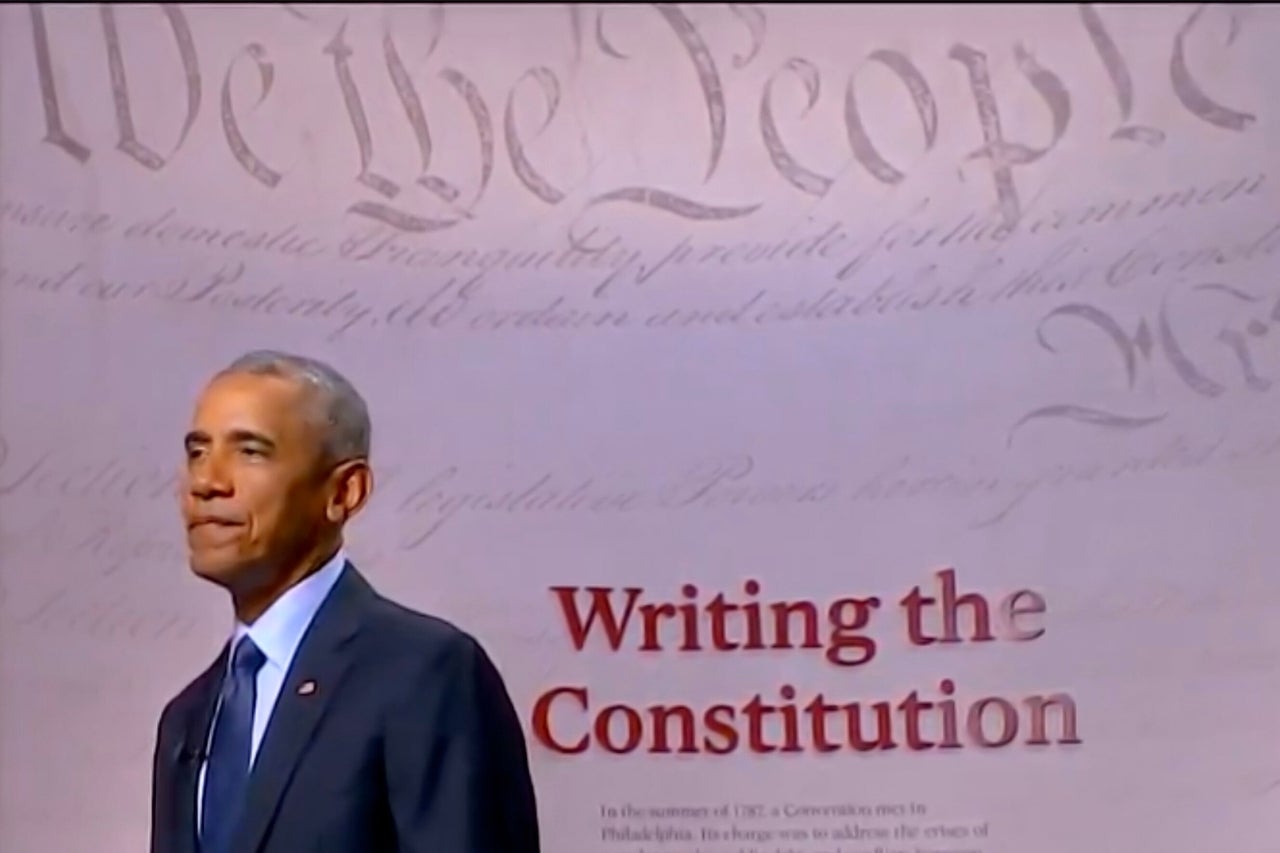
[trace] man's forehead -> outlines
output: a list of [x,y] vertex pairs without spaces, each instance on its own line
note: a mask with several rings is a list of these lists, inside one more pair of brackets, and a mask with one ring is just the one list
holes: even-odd
[[215,378],[206,386],[197,399],[193,414],[195,422],[224,420],[229,418],[268,421],[278,428],[287,428],[296,424],[301,425],[306,419],[303,409],[305,389],[290,378],[270,375],[242,374],[226,374]]
[[266,374],[229,373],[214,377],[203,389],[197,401],[197,406],[234,402],[241,403],[261,402],[265,404],[279,402],[292,403],[303,394],[304,390],[298,382],[289,377]]

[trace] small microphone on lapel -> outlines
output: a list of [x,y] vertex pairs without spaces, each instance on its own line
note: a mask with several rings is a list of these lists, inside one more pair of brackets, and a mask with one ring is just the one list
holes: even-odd
[[308,680],[301,683],[297,689],[297,694],[301,696],[309,696],[315,694],[318,686],[314,680]]

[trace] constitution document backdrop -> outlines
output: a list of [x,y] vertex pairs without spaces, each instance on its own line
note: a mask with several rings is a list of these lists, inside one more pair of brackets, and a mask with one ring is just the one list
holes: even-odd
[[1261,5],[874,5],[144,6],[5,6],[0,12],[0,848],[9,853],[132,853],[146,845],[154,725],[164,702],[216,654],[232,618],[223,594],[190,576],[173,496],[191,401],[208,374],[248,348],[290,349],[332,361],[366,393],[375,421],[376,498],[351,531],[351,557],[387,595],[460,624],[488,647],[507,680],[527,734],[547,852],[573,853],[1276,853],[1280,832],[1280,7]]

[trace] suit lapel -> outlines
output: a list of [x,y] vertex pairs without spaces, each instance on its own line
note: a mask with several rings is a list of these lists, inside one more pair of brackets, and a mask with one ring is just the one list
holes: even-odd
[[356,633],[373,590],[348,562],[341,577],[315,617],[303,639],[283,685],[259,750],[250,779],[246,807],[233,850],[257,851],[278,810],[281,799],[301,758],[310,744],[318,726],[341,687],[341,683],[353,662],[350,641]]
[[174,792],[178,838],[174,839],[176,853],[198,853],[199,836],[197,801],[199,794],[198,781],[206,745],[216,707],[221,677],[226,668],[228,650],[225,646],[217,659],[196,681],[192,702],[186,713],[182,740],[174,761]]

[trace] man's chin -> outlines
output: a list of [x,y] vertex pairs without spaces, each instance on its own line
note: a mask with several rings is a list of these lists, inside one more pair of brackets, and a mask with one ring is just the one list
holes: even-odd
[[244,570],[241,562],[216,555],[191,553],[189,557],[189,566],[194,575],[202,579],[223,587],[233,586],[236,579],[243,574]]

